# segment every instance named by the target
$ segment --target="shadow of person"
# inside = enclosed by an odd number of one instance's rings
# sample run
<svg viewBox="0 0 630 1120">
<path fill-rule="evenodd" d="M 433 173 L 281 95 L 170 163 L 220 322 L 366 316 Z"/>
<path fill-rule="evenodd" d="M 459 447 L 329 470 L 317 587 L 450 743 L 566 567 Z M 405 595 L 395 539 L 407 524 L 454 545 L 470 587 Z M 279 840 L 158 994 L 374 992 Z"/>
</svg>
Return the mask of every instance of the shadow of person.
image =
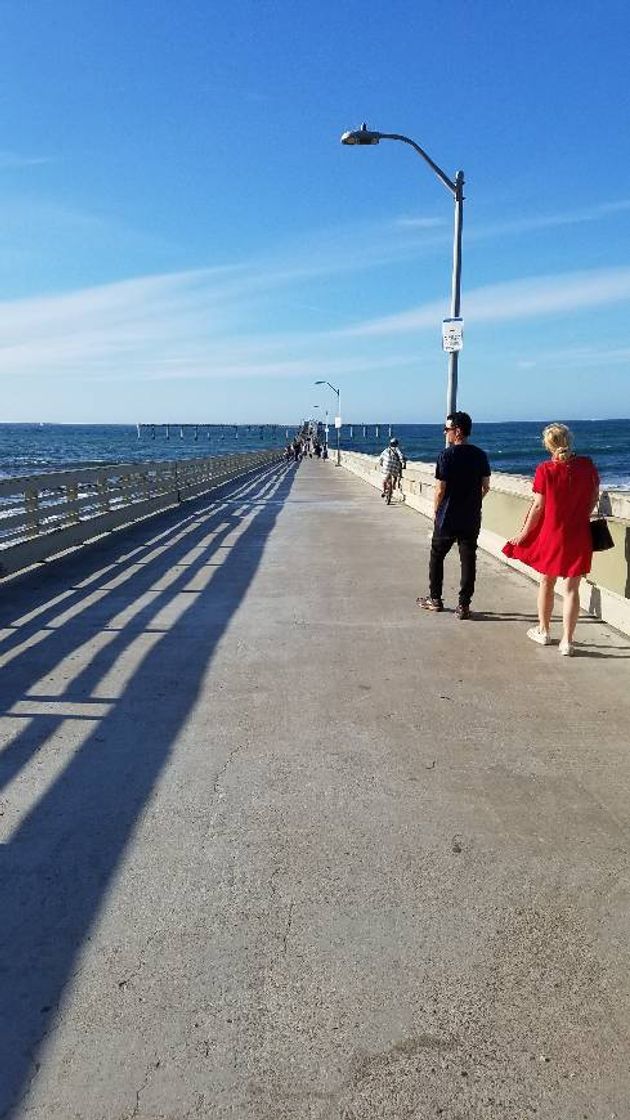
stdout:
<svg viewBox="0 0 630 1120">
<path fill-rule="evenodd" d="M 518 621 L 526 623 L 531 623 L 537 621 L 537 616 L 531 613 L 507 612 L 499 612 L 477 611 L 472 607 L 471 614 L 473 620 L 479 622 L 497 622 Z"/>
</svg>

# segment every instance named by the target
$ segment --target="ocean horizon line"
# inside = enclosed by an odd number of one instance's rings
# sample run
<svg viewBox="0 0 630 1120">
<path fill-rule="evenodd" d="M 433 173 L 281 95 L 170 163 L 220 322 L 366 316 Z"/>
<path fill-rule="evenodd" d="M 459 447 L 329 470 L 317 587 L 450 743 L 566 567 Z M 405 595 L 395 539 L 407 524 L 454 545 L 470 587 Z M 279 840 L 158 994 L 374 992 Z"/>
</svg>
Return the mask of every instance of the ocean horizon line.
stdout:
<svg viewBox="0 0 630 1120">
<path fill-rule="evenodd" d="M 136 430 L 139 424 L 142 428 L 187 427 L 210 428 L 219 427 L 276 428 L 297 427 L 307 419 L 320 421 L 320 417 L 305 416 L 292 420 L 246 420 L 242 421 L 228 420 L 203 421 L 197 420 L 86 421 L 34 420 L 0 420 L 0 428 L 25 427 L 40 429 L 44 427 L 89 428 L 130 428 Z M 542 418 L 502 418 L 494 420 L 479 419 L 473 415 L 473 425 L 492 426 L 510 424 L 544 425 L 559 420 L 567 425 L 593 423 L 630 423 L 630 416 L 574 417 L 558 416 Z M 353 419 L 343 420 L 342 427 L 377 426 L 433 427 L 444 424 L 444 416 L 435 420 Z M 334 416 L 329 417 L 329 428 L 334 429 Z"/>
</svg>

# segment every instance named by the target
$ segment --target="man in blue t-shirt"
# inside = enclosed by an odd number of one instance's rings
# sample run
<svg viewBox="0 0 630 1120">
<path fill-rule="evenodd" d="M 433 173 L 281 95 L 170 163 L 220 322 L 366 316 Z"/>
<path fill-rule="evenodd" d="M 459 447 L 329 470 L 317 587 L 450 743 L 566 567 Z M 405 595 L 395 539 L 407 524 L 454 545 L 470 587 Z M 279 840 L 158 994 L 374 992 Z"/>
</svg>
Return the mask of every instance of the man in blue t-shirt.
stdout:
<svg viewBox="0 0 630 1120">
<path fill-rule="evenodd" d="M 486 453 L 468 441 L 472 428 L 472 419 L 467 413 L 459 411 L 448 415 L 444 431 L 447 442 L 445 450 L 438 456 L 435 474 L 436 482 L 434 494 L 434 530 L 432 538 L 429 568 L 429 596 L 416 599 L 418 605 L 424 609 L 438 612 L 443 610 L 442 593 L 445 558 L 454 543 L 458 544 L 461 563 L 461 579 L 458 606 L 454 614 L 461 620 L 470 619 L 470 605 L 475 585 L 477 540 L 481 525 L 482 501 L 488 491 L 491 471 Z"/>
</svg>

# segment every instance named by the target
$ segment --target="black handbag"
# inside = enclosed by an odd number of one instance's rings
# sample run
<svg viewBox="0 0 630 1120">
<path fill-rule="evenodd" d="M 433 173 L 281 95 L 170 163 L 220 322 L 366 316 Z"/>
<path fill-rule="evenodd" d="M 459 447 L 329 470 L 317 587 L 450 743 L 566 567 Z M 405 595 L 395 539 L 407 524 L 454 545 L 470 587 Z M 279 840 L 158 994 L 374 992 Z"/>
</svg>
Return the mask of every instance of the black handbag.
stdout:
<svg viewBox="0 0 630 1120">
<path fill-rule="evenodd" d="M 593 550 L 595 552 L 605 551 L 614 547 L 614 542 L 605 518 L 600 517 L 590 521 L 590 527 Z"/>
</svg>

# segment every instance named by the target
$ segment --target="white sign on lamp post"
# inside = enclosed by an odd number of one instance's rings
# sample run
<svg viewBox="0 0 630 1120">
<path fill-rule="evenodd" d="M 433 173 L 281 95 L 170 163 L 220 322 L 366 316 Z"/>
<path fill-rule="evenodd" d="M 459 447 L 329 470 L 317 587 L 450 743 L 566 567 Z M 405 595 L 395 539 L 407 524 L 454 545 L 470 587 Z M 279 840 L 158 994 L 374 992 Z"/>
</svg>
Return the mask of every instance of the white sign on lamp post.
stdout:
<svg viewBox="0 0 630 1120">
<path fill-rule="evenodd" d="M 443 319 L 442 324 L 442 346 L 444 351 L 448 353 L 455 353 L 463 350 L 463 327 L 464 325 L 462 316 Z"/>
</svg>

